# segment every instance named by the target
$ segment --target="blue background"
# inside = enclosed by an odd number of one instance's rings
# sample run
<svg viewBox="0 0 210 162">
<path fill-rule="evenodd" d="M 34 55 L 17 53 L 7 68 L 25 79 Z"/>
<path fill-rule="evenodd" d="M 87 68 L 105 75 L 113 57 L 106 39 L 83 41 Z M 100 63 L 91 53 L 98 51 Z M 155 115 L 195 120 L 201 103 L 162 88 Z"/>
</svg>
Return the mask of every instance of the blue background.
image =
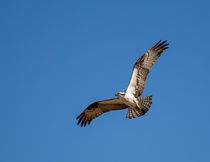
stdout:
<svg viewBox="0 0 210 162">
<path fill-rule="evenodd" d="M 90 162 L 125 162 L 129 161 L 156 162 L 187 162 L 210 161 L 210 109 L 209 102 L 210 65 L 209 61 L 210 57 L 209 49 L 210 27 L 210 4 L 208 0 L 190 1 L 176 1 L 160 0 L 134 1 L 110 0 L 103 1 L 59 0 L 37 1 L 18 0 L 0 1 L 0 76 L 0 161 L 5 162 Z M 126 90 L 135 61 L 155 43 L 160 39 L 169 41 L 170 47 L 157 62 L 149 74 L 143 96 L 154 95 L 153 104 L 150 111 L 143 117 L 130 120 L 125 118 L 126 110 L 110 112 L 94 120 L 88 127 L 82 128 L 76 125 L 76 118 L 91 102 L 112 98 L 116 92 Z"/>
</svg>

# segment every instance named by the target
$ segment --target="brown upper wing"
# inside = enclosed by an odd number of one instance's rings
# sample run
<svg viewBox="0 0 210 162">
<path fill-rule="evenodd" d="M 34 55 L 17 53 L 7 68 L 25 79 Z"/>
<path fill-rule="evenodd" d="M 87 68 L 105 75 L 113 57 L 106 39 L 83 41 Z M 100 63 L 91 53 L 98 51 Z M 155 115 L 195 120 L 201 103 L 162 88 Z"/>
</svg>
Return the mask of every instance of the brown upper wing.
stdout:
<svg viewBox="0 0 210 162">
<path fill-rule="evenodd" d="M 131 92 L 135 97 L 139 97 L 142 93 L 144 89 L 145 85 L 145 81 L 150 70 L 160 56 L 163 51 L 168 48 L 168 44 L 165 43 L 168 41 L 166 41 L 161 42 L 161 40 L 158 42 L 150 49 L 140 58 L 137 61 L 134 66 L 133 71 L 130 82 L 126 91 L 127 92 Z"/>
<path fill-rule="evenodd" d="M 90 124 L 92 120 L 101 115 L 104 113 L 114 110 L 118 110 L 125 109 L 127 107 L 126 105 L 121 103 L 119 99 L 111 99 L 109 100 L 101 101 L 93 103 L 90 105 L 77 117 L 78 121 L 78 126 L 81 122 L 81 127 L 83 126 L 85 127 L 87 123 Z"/>
</svg>

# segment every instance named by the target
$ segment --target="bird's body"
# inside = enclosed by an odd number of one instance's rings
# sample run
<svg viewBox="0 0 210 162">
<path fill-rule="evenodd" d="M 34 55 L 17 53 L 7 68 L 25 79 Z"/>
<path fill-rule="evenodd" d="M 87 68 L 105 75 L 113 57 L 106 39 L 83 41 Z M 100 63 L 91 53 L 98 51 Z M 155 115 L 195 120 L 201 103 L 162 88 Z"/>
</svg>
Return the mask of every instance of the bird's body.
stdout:
<svg viewBox="0 0 210 162">
<path fill-rule="evenodd" d="M 90 105 L 77 117 L 79 125 L 81 122 L 81 126 L 86 126 L 87 123 L 90 124 L 92 120 L 101 115 L 104 113 L 115 110 L 120 110 L 128 108 L 128 112 L 127 113 L 126 118 L 130 118 L 129 119 L 141 116 L 145 114 L 149 109 L 152 103 L 152 96 L 145 97 L 139 98 L 142 94 L 145 86 L 145 82 L 148 74 L 154 64 L 160 56 L 163 51 L 168 48 L 168 44 L 164 44 L 167 42 L 165 41 L 163 42 L 159 41 L 150 49 L 142 56 L 138 59 L 134 66 L 132 75 L 128 87 L 124 92 L 120 92 L 116 93 L 117 98 L 101 101 L 96 102 Z"/>
<path fill-rule="evenodd" d="M 115 95 L 120 99 L 120 100 L 123 104 L 127 105 L 127 106 L 132 108 L 133 106 L 133 108 L 138 107 L 138 101 L 136 97 L 131 93 L 127 92 L 128 93 L 122 93 L 122 92 Z"/>
</svg>

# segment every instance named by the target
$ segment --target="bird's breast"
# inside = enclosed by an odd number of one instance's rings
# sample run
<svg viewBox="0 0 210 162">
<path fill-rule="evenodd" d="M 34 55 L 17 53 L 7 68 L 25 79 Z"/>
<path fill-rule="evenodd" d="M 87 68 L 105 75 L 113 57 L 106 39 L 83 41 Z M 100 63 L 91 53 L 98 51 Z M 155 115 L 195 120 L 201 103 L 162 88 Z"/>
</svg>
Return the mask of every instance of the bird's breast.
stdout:
<svg viewBox="0 0 210 162">
<path fill-rule="evenodd" d="M 130 107 L 136 107 L 135 96 L 134 98 L 130 96 L 126 95 L 124 96 L 119 96 L 119 98 L 122 102 Z"/>
</svg>

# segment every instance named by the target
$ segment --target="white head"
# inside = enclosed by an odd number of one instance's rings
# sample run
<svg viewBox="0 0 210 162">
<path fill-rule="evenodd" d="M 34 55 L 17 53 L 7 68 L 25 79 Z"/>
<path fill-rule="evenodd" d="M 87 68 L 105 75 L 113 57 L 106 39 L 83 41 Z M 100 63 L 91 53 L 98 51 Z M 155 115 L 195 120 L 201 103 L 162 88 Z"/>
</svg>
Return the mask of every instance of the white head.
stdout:
<svg viewBox="0 0 210 162">
<path fill-rule="evenodd" d="M 114 95 L 119 97 L 120 96 L 124 96 L 125 94 L 125 92 L 118 92 Z"/>
</svg>

